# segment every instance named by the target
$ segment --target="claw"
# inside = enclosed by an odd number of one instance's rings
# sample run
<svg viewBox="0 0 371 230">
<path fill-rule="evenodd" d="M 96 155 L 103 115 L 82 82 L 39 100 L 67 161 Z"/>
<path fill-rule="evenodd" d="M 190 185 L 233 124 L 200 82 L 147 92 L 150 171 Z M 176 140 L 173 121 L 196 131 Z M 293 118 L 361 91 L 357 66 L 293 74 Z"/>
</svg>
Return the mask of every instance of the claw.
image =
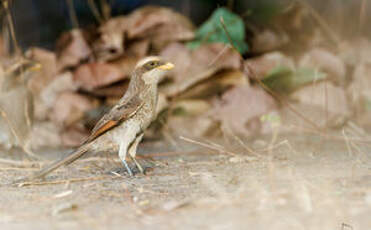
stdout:
<svg viewBox="0 0 371 230">
<path fill-rule="evenodd" d="M 127 160 L 123 160 L 122 162 L 123 164 L 130 176 L 133 176 L 133 172 L 132 171 L 128 165 L 126 161 Z"/>
</svg>

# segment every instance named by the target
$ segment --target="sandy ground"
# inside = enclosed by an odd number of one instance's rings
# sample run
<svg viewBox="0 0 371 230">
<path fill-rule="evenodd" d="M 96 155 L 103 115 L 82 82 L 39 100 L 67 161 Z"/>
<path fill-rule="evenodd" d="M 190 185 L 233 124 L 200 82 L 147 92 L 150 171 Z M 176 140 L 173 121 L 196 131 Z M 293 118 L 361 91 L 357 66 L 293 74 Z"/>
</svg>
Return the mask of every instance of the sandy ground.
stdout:
<svg viewBox="0 0 371 230">
<path fill-rule="evenodd" d="M 110 172 L 119 166 L 116 157 L 86 158 L 53 173 L 41 184 L 25 185 L 21 187 L 4 185 L 0 186 L 0 229 L 128 229 L 279 229 L 352 230 L 371 229 L 371 160 L 370 145 L 349 142 L 329 140 L 313 136 L 297 135 L 278 139 L 287 141 L 269 151 L 260 151 L 255 155 L 248 155 L 243 148 L 233 150 L 238 154 L 222 154 L 189 143 L 178 146 L 177 150 L 182 149 L 188 150 L 156 154 L 164 151 L 165 147 L 155 148 L 150 142 L 141 146 L 140 151 L 144 153 L 145 161 L 153 166 L 146 176 L 140 175 L 130 178 L 123 173 L 115 174 Z M 0 181 L 3 185 L 13 179 L 37 170 L 35 166 L 23 160 L 23 167 L 0 163 L 1 176 Z M 247 142 L 247 145 L 263 147 L 264 141 Z"/>
</svg>

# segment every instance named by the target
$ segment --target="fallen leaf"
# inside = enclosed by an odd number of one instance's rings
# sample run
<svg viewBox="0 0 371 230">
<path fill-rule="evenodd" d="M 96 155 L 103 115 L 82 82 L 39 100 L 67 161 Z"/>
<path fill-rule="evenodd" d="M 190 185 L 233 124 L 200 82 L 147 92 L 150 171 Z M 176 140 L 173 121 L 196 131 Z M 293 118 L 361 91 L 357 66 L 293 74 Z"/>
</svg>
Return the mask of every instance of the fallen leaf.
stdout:
<svg viewBox="0 0 371 230">
<path fill-rule="evenodd" d="M 152 50 L 159 51 L 171 42 L 189 40 L 194 38 L 193 26 L 189 19 L 178 13 L 168 8 L 155 6 L 146 6 L 138 9 L 128 15 L 112 18 L 98 28 L 99 37 L 93 44 L 94 50 L 99 60 L 112 60 L 123 55 L 131 56 L 134 52 L 136 57 L 143 57 L 147 52 L 150 44 Z M 139 44 L 135 44 L 135 41 L 143 41 Z"/>
<path fill-rule="evenodd" d="M 279 111 L 281 119 L 280 133 L 286 133 L 284 132 L 294 133 L 299 133 L 303 131 L 314 130 L 312 123 L 314 123 L 317 127 L 322 128 L 329 127 L 336 128 L 340 127 L 344 125 L 347 119 L 347 117 L 340 114 L 334 114 L 326 111 L 322 105 L 309 104 L 303 103 L 291 103 L 289 109 L 287 106 L 283 106 Z M 305 116 L 306 120 L 298 116 L 292 112 L 292 109 L 298 111 Z"/>
<path fill-rule="evenodd" d="M 177 95 L 177 100 L 187 98 L 209 98 L 215 95 L 221 94 L 231 87 L 236 86 L 248 85 L 249 83 L 246 75 L 238 70 L 223 70 L 225 71 L 220 71 L 209 78 L 203 81 L 198 82 L 197 84 L 191 86 L 180 94 Z"/>
<path fill-rule="evenodd" d="M 63 146 L 70 147 L 77 147 L 81 145 L 87 138 L 89 135 L 89 134 L 86 130 L 86 129 L 76 126 L 72 127 L 70 127 L 66 129 L 63 130 L 61 136 L 61 141 L 63 145 Z"/>
<path fill-rule="evenodd" d="M 343 61 L 346 65 L 351 66 L 356 66 L 361 63 L 365 62 L 366 63 L 371 63 L 371 42 L 368 38 L 362 37 L 356 37 L 354 40 L 350 41 L 343 41 L 343 42 L 339 44 L 338 50 L 338 55 Z"/>
<path fill-rule="evenodd" d="M 291 98 L 301 103 L 310 104 L 320 106 L 324 108 L 324 109 L 328 109 L 328 112 L 333 113 L 339 114 L 346 115 L 350 113 L 349 108 L 347 102 L 345 91 L 340 87 L 336 86 L 330 82 L 325 81 L 306 86 L 298 90 L 291 95 Z"/>
<path fill-rule="evenodd" d="M 369 118 L 371 114 L 371 79 L 368 77 L 371 72 L 371 63 L 361 63 L 356 66 L 352 77 L 353 80 L 347 90 L 350 102 L 355 115 L 357 120 L 360 125 L 371 125 Z"/>
<path fill-rule="evenodd" d="M 125 39 L 125 33 L 128 29 L 128 21 L 126 16 L 115 17 L 110 19 L 98 28 L 99 37 L 93 43 L 93 49 L 96 57 L 101 61 L 105 61 L 114 59 L 120 56 L 124 53 L 125 43 L 124 45 Z"/>
<path fill-rule="evenodd" d="M 100 97 L 115 97 L 119 98 L 123 96 L 125 93 L 127 89 L 129 84 L 129 80 L 123 80 L 125 81 L 121 81 L 112 85 L 111 85 L 96 89 L 90 92 L 92 95 Z"/>
<path fill-rule="evenodd" d="M 190 68 L 192 61 L 192 56 L 191 52 L 184 44 L 180 43 L 171 43 L 161 51 L 160 56 L 164 57 L 167 60 L 171 61 L 175 66 L 170 72 L 168 75 L 171 75 L 175 82 L 183 80 L 185 73 L 190 70 Z"/>
<path fill-rule="evenodd" d="M 35 118 L 38 120 L 46 120 L 49 113 L 51 109 L 54 105 L 57 97 L 61 92 L 68 91 L 75 91 L 79 88 L 78 87 L 73 81 L 73 77 L 71 72 L 65 72 L 62 74 L 60 74 L 55 77 L 41 92 L 39 96 L 35 102 Z"/>
<path fill-rule="evenodd" d="M 190 48 L 196 49 L 204 43 L 222 43 L 229 44 L 231 39 L 233 43 L 232 46 L 235 47 L 242 55 L 248 51 L 248 46 L 245 40 L 245 25 L 241 17 L 233 13 L 227 9 L 222 7 L 215 10 L 208 20 L 201 25 L 196 32 L 195 39 L 187 44 Z M 227 31 L 225 31 L 221 22 L 223 19 Z"/>
<path fill-rule="evenodd" d="M 240 69 L 241 63 L 240 55 L 228 46 L 220 43 L 214 43 L 212 44 L 206 44 L 193 51 L 186 51 L 183 45 L 175 44 L 170 45 L 160 54 L 171 62 L 173 57 L 174 59 L 175 68 L 171 73 L 175 82 L 165 89 L 164 91 L 168 96 L 173 97 L 178 95 L 197 84 L 210 78 L 221 69 Z M 176 53 L 181 50 L 189 53 L 189 55 L 184 54 L 180 57 L 176 57 Z M 184 58 L 183 63 L 182 58 Z"/>
<path fill-rule="evenodd" d="M 346 78 L 346 68 L 344 62 L 338 57 L 327 50 L 319 48 L 315 48 L 305 53 L 301 58 L 299 62 L 299 67 L 313 69 L 318 70 L 327 74 L 329 78 L 339 85 L 344 85 L 346 81 L 345 76 Z"/>
<path fill-rule="evenodd" d="M 262 82 L 271 89 L 275 91 L 288 94 L 301 87 L 305 85 L 319 81 L 324 79 L 328 76 L 323 73 L 313 69 L 303 68 L 299 68 L 293 71 L 293 70 L 285 66 L 278 66 L 272 70 L 269 74 L 265 76 Z"/>
<path fill-rule="evenodd" d="M 57 98 L 52 112 L 51 117 L 54 122 L 62 127 L 68 127 L 75 123 L 79 121 L 84 117 L 84 113 L 98 106 L 98 102 L 95 100 L 86 96 L 72 92 L 62 92 Z"/>
<path fill-rule="evenodd" d="M 174 136 L 178 137 L 179 136 L 196 137 L 215 136 L 219 134 L 216 130 L 217 124 L 214 119 L 204 114 L 205 115 L 193 116 L 170 116 L 167 121 L 166 127 L 167 127 L 166 131 L 170 132 Z"/>
<path fill-rule="evenodd" d="M 110 63 L 110 64 L 114 65 L 114 67 L 118 69 L 120 72 L 122 76 L 120 80 L 123 79 L 129 78 L 136 65 L 140 58 L 135 56 L 124 56 L 120 58 Z"/>
<path fill-rule="evenodd" d="M 194 99 L 190 100 L 186 100 L 182 100 L 175 102 L 177 103 L 172 104 L 172 111 L 173 115 L 188 115 L 194 116 L 202 114 L 208 111 L 211 107 L 211 106 L 207 101 Z"/>
<path fill-rule="evenodd" d="M 74 73 L 73 78 L 77 85 L 84 90 L 91 91 L 97 88 L 109 85 L 113 83 L 124 79 L 126 77 L 119 68 L 115 65 L 107 63 L 96 62 L 92 63 L 84 64 L 78 67 Z"/>
<path fill-rule="evenodd" d="M 150 48 L 150 43 L 149 39 L 142 39 L 130 43 L 126 51 L 126 55 L 129 56 L 133 56 L 138 58 L 142 58 L 146 56 Z"/>
<path fill-rule="evenodd" d="M 247 136 L 252 134 L 257 135 L 260 131 L 260 116 L 261 116 L 277 108 L 276 103 L 273 98 L 260 88 L 250 86 L 245 86 L 235 87 L 223 94 L 222 98 L 216 102 L 211 113 L 213 117 L 221 122 L 222 126 L 227 130 L 230 130 L 237 135 Z"/>
<path fill-rule="evenodd" d="M 283 46 L 289 44 L 290 40 L 289 36 L 283 31 L 275 31 L 271 29 L 265 28 L 264 30 L 260 31 L 255 31 L 254 35 L 251 42 L 251 52 L 256 53 L 262 53 L 271 52 L 277 50 Z"/>
<path fill-rule="evenodd" d="M 250 78 L 254 79 L 255 78 L 262 79 L 265 77 L 276 68 L 281 67 L 279 66 L 284 66 L 291 70 L 295 70 L 295 64 L 293 60 L 289 57 L 280 52 L 275 51 L 273 52 L 262 55 L 258 57 L 248 59 L 243 63 L 253 70 L 254 74 L 248 74 Z"/>
<path fill-rule="evenodd" d="M 330 81 L 325 81 L 306 86 L 298 90 L 291 95 L 291 98 L 295 100 L 299 103 L 307 106 L 314 109 L 314 111 L 309 113 L 301 111 L 304 114 L 311 120 L 319 126 L 324 127 L 327 125 L 332 127 L 341 125 L 350 115 L 350 108 L 347 101 L 345 91 L 340 87 L 333 85 Z M 308 114 L 318 114 L 313 117 Z"/>
<path fill-rule="evenodd" d="M 77 29 L 74 29 L 70 31 L 63 34 L 62 35 L 57 42 L 56 47 L 57 45 L 57 62 L 58 70 L 60 71 L 64 69 L 69 67 L 73 67 L 77 65 L 84 60 L 88 60 L 92 52 L 86 40 L 82 31 Z"/>
<path fill-rule="evenodd" d="M 184 16 L 168 8 L 153 6 L 147 6 L 139 9 L 130 14 L 128 18 L 130 25 L 128 32 L 128 39 L 145 38 L 150 38 L 155 45 L 157 49 L 162 48 L 158 45 L 166 45 L 171 42 L 179 41 L 183 41 L 193 39 L 194 35 L 193 30 L 193 26 L 190 20 Z"/>
</svg>

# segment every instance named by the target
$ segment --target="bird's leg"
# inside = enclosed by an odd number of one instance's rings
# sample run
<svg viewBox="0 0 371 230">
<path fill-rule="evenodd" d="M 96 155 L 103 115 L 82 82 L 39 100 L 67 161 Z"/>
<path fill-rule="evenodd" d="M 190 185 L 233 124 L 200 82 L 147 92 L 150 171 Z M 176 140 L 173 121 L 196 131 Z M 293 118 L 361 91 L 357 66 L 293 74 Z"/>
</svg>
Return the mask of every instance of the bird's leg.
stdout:
<svg viewBox="0 0 371 230">
<path fill-rule="evenodd" d="M 131 145 L 128 152 L 129 154 L 129 155 L 135 164 L 139 171 L 143 174 L 144 174 L 144 170 L 143 168 L 135 158 L 136 157 L 137 147 L 141 140 L 142 140 L 143 134 L 143 133 L 138 136 L 137 136 L 135 140 Z"/>
<path fill-rule="evenodd" d="M 119 152 L 119 156 L 123 164 L 130 176 L 133 176 L 133 172 L 132 171 L 128 165 L 126 161 L 127 148 L 127 144 L 125 143 L 121 143 L 120 145 Z"/>
</svg>

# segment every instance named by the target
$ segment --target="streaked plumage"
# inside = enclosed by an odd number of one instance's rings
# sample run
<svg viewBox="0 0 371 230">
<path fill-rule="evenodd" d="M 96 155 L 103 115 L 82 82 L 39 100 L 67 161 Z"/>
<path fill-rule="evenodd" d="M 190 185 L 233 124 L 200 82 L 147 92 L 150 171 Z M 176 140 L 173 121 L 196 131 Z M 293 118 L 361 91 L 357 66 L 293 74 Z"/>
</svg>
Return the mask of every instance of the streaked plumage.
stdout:
<svg viewBox="0 0 371 230">
<path fill-rule="evenodd" d="M 143 172 L 142 168 L 135 159 L 136 152 L 136 148 L 142 137 L 143 133 L 155 117 L 155 111 L 157 103 L 157 99 L 158 95 L 157 88 L 158 81 L 165 72 L 173 68 L 173 64 L 164 62 L 158 57 L 151 56 L 139 61 L 132 75 L 128 90 L 116 105 L 97 122 L 90 135 L 84 143 L 75 151 L 68 156 L 48 166 L 32 176 L 27 180 L 43 177 L 61 166 L 71 163 L 89 151 L 99 152 L 108 151 L 115 149 L 119 149 L 119 156 L 130 175 L 132 175 L 131 169 L 127 165 L 126 160 L 127 152 L 135 163 L 139 170 Z"/>
</svg>

